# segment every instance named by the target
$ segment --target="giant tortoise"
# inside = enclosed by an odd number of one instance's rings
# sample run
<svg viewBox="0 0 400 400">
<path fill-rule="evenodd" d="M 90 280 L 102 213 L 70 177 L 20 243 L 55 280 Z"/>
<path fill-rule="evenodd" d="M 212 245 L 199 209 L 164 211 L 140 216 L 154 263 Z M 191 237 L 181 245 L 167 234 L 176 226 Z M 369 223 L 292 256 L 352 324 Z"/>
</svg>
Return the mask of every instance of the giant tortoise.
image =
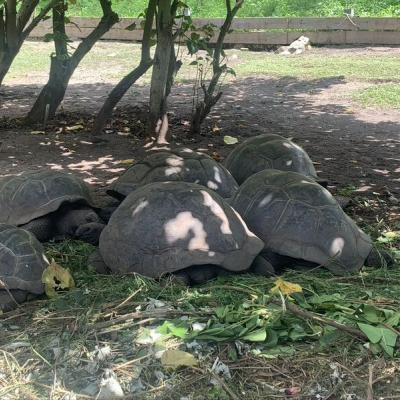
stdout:
<svg viewBox="0 0 400 400">
<path fill-rule="evenodd" d="M 247 139 L 239 145 L 229 154 L 224 163 L 226 167 L 240 185 L 250 176 L 265 169 L 273 169 L 297 172 L 313 179 L 318 180 L 317 174 L 313 164 L 307 153 L 299 146 L 290 140 L 281 136 L 274 134 L 264 134 Z M 321 180 L 320 183 L 325 183 Z"/>
<path fill-rule="evenodd" d="M 208 155 L 184 148 L 176 150 L 164 150 L 155 152 L 149 155 L 144 159 L 131 167 L 113 183 L 107 193 L 119 200 L 123 199 L 130 193 L 137 188 L 150 183 L 172 181 L 182 181 L 192 183 L 197 183 L 215 191 L 224 198 L 229 198 L 236 192 L 238 186 L 235 180 L 227 169 Z"/>
<path fill-rule="evenodd" d="M 101 234 L 99 245 L 99 255 L 111 272 L 123 274 L 136 273 L 149 277 L 158 278 L 166 274 L 176 273 L 188 283 L 201 283 L 215 276 L 218 272 L 226 270 L 236 272 L 248 270 L 255 258 L 263 247 L 262 241 L 249 231 L 240 216 L 215 192 L 198 184 L 183 182 L 159 182 L 140 187 L 130 194 L 126 198 L 112 215 L 108 224 Z M 90 262 L 98 271 L 101 267 L 101 260 L 93 256 Z"/>
<path fill-rule="evenodd" d="M 231 204 L 239 212 L 250 229 L 263 240 L 265 245 L 263 254 L 274 267 L 297 266 L 324 266 L 336 274 L 352 273 L 358 271 L 364 264 L 368 265 L 376 262 L 376 255 L 371 240 L 341 208 L 337 202 L 329 192 L 313 180 L 295 172 L 280 171 L 271 169 L 259 172 L 246 180 L 232 200 Z"/>
<path fill-rule="evenodd" d="M 35 295 L 41 295 L 44 291 L 43 285 L 41 280 L 43 271 L 46 269 L 47 263 L 41 243 L 29 232 L 11 225 L 0 223 L 0 311 L 7 311 L 14 308 L 27 299 L 30 294 Z"/>
<path fill-rule="evenodd" d="M 89 191 L 85 183 L 76 176 L 57 171 L 47 170 L 41 170 L 24 173 L 19 175 L 0 178 L 0 223 L 5 223 L 21 227 L 33 233 L 41 242 L 56 238 L 70 237 L 87 241 L 93 244 L 97 244 L 100 233 L 104 226 L 94 209 Z"/>
</svg>

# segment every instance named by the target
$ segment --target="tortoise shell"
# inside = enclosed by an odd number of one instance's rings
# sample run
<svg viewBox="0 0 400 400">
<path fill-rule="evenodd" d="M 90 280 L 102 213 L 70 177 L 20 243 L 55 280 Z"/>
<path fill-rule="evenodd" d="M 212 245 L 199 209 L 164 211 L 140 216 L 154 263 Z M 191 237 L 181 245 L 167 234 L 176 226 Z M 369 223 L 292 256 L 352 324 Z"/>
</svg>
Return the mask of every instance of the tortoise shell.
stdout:
<svg viewBox="0 0 400 400">
<path fill-rule="evenodd" d="M 240 185 L 250 176 L 265 169 L 273 169 L 297 172 L 314 179 L 317 179 L 317 174 L 313 164 L 307 153 L 299 146 L 290 140 L 281 136 L 273 134 L 264 134 L 246 140 L 240 144 L 229 154 L 224 163 L 226 167 Z"/>
<path fill-rule="evenodd" d="M 240 216 L 215 192 L 200 185 L 183 182 L 158 182 L 138 188 L 125 199 L 113 214 L 108 224 L 100 236 L 100 253 L 105 263 L 113 272 L 124 273 L 137 273 L 151 277 L 158 277 L 166 273 L 172 273 L 196 265 L 216 265 L 232 271 L 242 271 L 248 269 L 255 257 L 263 248 L 263 242 L 249 231 Z"/>
<path fill-rule="evenodd" d="M 215 191 L 224 198 L 229 198 L 236 192 L 238 186 L 235 180 L 227 169 L 212 158 L 207 155 L 187 149 L 182 149 L 173 151 L 161 151 L 148 155 L 144 160 L 139 162 L 131 167 L 120 177 L 115 181 L 107 193 L 114 197 L 121 200 L 137 188 L 144 185 L 155 182 L 178 181 L 193 183 L 197 183 Z"/>
<path fill-rule="evenodd" d="M 11 225 L 0 223 L 0 280 L 5 284 L 7 289 L 12 290 L 20 290 L 29 292 L 35 294 L 43 294 L 42 274 L 47 265 L 47 261 L 44 254 L 44 250 L 40 242 L 29 232 Z"/>
<path fill-rule="evenodd" d="M 297 173 L 284 171 L 270 170 L 264 170 L 252 176 L 246 180 L 232 200 L 231 204 L 239 212 L 250 229 L 265 242 L 265 250 L 281 255 L 307 261 L 325 266 L 334 273 L 341 274 L 358 271 L 363 265 L 372 248 L 372 241 L 341 208 L 332 195 L 325 189 L 311 179 Z"/>
<path fill-rule="evenodd" d="M 9 176 L 0 178 L 0 222 L 18 226 L 26 224 L 35 219 L 46 215 L 58 210 L 63 203 L 81 202 L 90 206 L 92 202 L 88 188 L 84 182 L 76 176 L 57 171 L 47 170 L 29 172 L 16 176 Z"/>
</svg>

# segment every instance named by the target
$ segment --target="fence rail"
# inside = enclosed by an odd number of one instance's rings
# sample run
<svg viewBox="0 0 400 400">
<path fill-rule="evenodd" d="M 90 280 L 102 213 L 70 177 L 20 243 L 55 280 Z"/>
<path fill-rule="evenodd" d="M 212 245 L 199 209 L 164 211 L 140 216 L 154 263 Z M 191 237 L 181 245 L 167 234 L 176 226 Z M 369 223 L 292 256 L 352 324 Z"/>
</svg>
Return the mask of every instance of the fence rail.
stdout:
<svg viewBox="0 0 400 400">
<path fill-rule="evenodd" d="M 342 17 L 320 18 L 309 17 L 301 18 L 236 18 L 232 25 L 233 32 L 227 35 L 226 43 L 232 45 L 284 45 L 289 44 L 301 35 L 309 36 L 312 43 L 318 45 L 363 45 L 400 45 L 400 18 L 370 18 L 358 17 L 352 18 Z M 125 29 L 135 23 L 140 27 L 140 20 L 125 18 L 118 23 L 102 38 L 108 40 L 131 41 L 141 41 L 143 33 L 141 29 L 129 30 Z M 71 23 L 67 25 L 67 33 L 71 39 L 81 39 L 89 35 L 99 22 L 97 18 L 72 18 Z M 42 38 L 51 33 L 51 20 L 45 20 L 30 35 L 34 38 Z M 209 23 L 219 26 L 223 24 L 223 19 L 194 19 L 195 25 L 202 26 Z"/>
</svg>

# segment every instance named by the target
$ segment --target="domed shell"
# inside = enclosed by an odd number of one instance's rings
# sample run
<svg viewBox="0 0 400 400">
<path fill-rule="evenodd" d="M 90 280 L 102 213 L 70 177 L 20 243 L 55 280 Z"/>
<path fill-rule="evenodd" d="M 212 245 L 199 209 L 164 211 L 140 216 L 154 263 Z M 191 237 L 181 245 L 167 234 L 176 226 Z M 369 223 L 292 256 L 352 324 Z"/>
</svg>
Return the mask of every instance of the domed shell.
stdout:
<svg viewBox="0 0 400 400">
<path fill-rule="evenodd" d="M 282 255 L 323 265 L 336 274 L 343 274 L 358 271 L 363 265 L 372 248 L 372 241 L 364 232 L 360 230 L 352 219 L 346 215 L 333 197 L 328 191 L 312 180 L 297 173 L 273 170 L 264 170 L 247 179 L 233 199 L 231 204 L 240 213 L 250 229 L 264 241 L 266 249 Z"/>
<path fill-rule="evenodd" d="M 224 163 L 226 167 L 240 185 L 250 176 L 265 169 L 275 169 L 285 171 L 297 172 L 313 179 L 317 179 L 317 174 L 311 159 L 305 151 L 299 146 L 290 140 L 278 135 L 272 134 L 267 134 L 249 138 L 240 144 L 229 154 Z"/>
<path fill-rule="evenodd" d="M 9 290 L 21 290 L 36 294 L 42 294 L 44 290 L 42 282 L 42 274 L 47 265 L 43 247 L 33 234 L 25 230 L 6 224 L 0 224 L 0 280 L 6 285 Z"/>
<path fill-rule="evenodd" d="M 144 160 L 139 162 L 131 167 L 120 177 L 115 181 L 107 193 L 121 200 L 133 191 L 139 187 L 150 183 L 172 181 L 181 181 L 191 183 L 197 183 L 215 191 L 224 198 L 232 197 L 238 188 L 237 183 L 228 170 L 223 166 L 207 155 L 187 149 L 182 149 L 173 151 L 161 151 L 148 155 Z"/>
<path fill-rule="evenodd" d="M 113 271 L 119 273 L 137 273 L 151 277 L 159 277 L 164 274 L 178 271 L 190 266 L 210 264 L 219 266 L 232 271 L 243 271 L 249 268 L 253 260 L 263 247 L 262 241 L 249 231 L 240 216 L 216 193 L 200 185 L 182 182 L 151 183 L 131 193 L 121 204 L 113 214 L 107 226 L 103 231 L 100 238 L 100 252 L 106 265 Z"/>
<path fill-rule="evenodd" d="M 82 202 L 91 205 L 91 198 L 88 188 L 84 182 L 75 176 L 56 171 L 46 170 L 29 172 L 16 176 L 9 176 L 0 178 L 0 222 L 18 226 L 26 223 L 55 211 L 65 202 Z"/>
</svg>

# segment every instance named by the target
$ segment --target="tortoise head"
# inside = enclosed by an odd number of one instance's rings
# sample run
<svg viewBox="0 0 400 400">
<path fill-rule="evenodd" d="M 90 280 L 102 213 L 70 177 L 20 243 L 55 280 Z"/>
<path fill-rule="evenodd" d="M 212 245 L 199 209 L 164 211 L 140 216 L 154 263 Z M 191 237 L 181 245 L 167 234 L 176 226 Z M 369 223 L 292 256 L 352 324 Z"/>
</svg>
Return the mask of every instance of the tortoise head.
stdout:
<svg viewBox="0 0 400 400">
<path fill-rule="evenodd" d="M 72 208 L 66 211 L 62 216 L 58 218 L 57 225 L 58 231 L 60 235 L 76 239 L 85 241 L 91 244 L 97 245 L 101 232 L 105 226 L 102 222 L 100 218 L 92 208 L 88 207 L 81 207 L 77 208 Z"/>
</svg>

